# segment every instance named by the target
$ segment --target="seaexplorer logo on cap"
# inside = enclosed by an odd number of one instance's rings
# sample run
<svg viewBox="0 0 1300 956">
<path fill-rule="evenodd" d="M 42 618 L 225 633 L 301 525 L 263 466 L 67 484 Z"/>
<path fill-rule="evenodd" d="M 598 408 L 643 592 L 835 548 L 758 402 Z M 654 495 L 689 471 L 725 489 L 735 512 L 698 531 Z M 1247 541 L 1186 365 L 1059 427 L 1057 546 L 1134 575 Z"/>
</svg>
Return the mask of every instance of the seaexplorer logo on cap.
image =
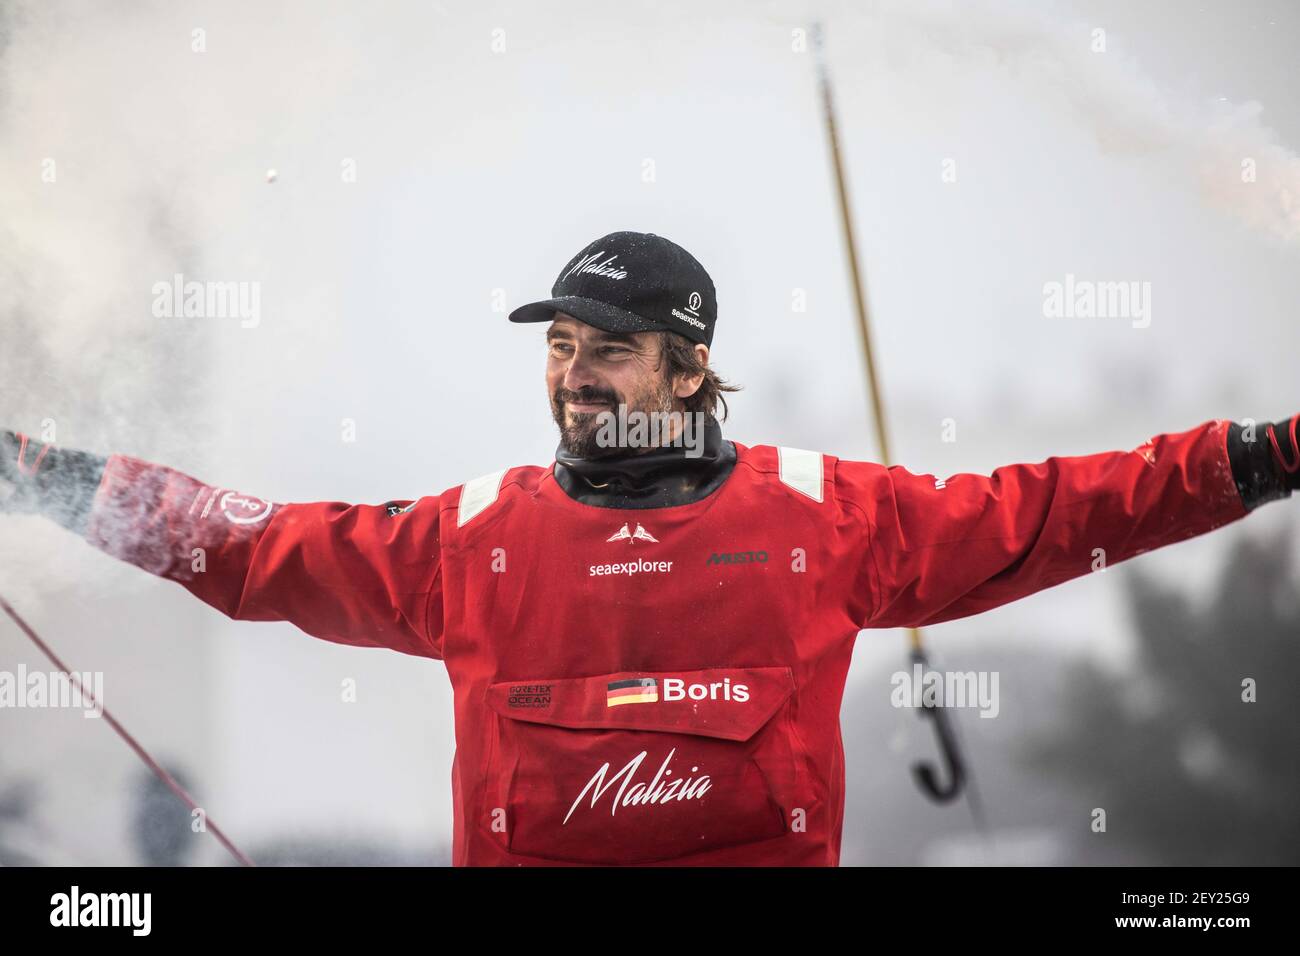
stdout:
<svg viewBox="0 0 1300 956">
<path fill-rule="evenodd" d="M 691 341 L 711 345 L 717 314 L 716 292 L 712 281 L 700 263 L 687 250 L 664 238 L 651 233 L 614 232 L 589 244 L 567 263 L 552 288 L 550 299 L 528 304 L 514 310 L 509 317 L 512 322 L 546 322 L 561 312 L 602 330 L 615 333 L 672 330 Z"/>
</svg>

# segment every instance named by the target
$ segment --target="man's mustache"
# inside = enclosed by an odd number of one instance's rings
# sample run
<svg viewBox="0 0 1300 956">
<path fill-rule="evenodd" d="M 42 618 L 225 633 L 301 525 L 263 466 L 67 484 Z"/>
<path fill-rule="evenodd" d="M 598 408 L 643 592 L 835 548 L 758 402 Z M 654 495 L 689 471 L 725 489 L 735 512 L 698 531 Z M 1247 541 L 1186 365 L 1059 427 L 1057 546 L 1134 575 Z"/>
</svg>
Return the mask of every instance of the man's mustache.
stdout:
<svg viewBox="0 0 1300 956">
<path fill-rule="evenodd" d="M 554 399 L 557 405 L 568 403 L 603 403 L 611 405 L 618 405 L 618 396 L 612 392 L 594 389 L 588 390 L 584 389 L 576 391 L 560 388 L 554 394 Z"/>
</svg>

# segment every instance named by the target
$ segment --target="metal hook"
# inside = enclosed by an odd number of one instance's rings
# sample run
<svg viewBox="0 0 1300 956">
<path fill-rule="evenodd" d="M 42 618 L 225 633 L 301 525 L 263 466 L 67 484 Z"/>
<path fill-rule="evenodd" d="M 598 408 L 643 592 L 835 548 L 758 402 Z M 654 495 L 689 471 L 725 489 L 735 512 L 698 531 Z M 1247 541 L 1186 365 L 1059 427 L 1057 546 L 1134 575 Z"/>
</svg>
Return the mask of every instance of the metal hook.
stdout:
<svg viewBox="0 0 1300 956">
<path fill-rule="evenodd" d="M 921 761 L 915 762 L 911 769 L 919 787 L 935 802 L 945 803 L 954 800 L 961 794 L 966 782 L 965 768 L 955 741 L 945 708 L 924 700 L 919 715 L 933 719 L 935 731 L 943 761 L 947 771 L 947 782 L 941 782 L 938 772 L 932 763 Z M 929 667 L 924 649 L 915 648 L 911 655 L 913 663 L 920 665 L 922 677 Z"/>
</svg>

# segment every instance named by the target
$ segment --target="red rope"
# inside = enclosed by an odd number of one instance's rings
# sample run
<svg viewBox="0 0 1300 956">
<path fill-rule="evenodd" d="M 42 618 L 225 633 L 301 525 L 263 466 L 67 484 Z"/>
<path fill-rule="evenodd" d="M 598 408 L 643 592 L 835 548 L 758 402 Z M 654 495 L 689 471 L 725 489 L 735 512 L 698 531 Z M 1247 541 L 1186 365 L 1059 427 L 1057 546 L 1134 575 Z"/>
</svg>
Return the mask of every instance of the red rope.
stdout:
<svg viewBox="0 0 1300 956">
<path fill-rule="evenodd" d="M 244 866 L 255 866 L 253 862 L 229 840 L 217 824 L 200 809 L 189 794 L 134 738 L 82 685 L 79 676 L 65 665 L 4 598 L 0 595 L 0 607 L 58 669 L 66 674 L 85 697 L 90 699 L 108 723 L 137 755 L 190 810 L 204 813 L 207 827 L 224 847 Z"/>
<path fill-rule="evenodd" d="M 1287 462 L 1279 446 L 1274 430 L 1274 424 L 1269 424 L 1268 433 L 1275 454 L 1283 469 L 1289 474 L 1296 473 L 1300 468 L 1300 445 L 1297 441 L 1297 423 L 1300 423 L 1300 414 L 1292 418 L 1289 423 L 1289 436 L 1292 448 L 1296 450 L 1295 462 Z"/>
<path fill-rule="evenodd" d="M 33 478 L 39 470 L 51 446 L 47 444 L 42 445 L 36 457 L 30 466 L 25 465 L 25 456 L 29 441 L 28 437 L 24 434 L 19 434 L 20 444 L 18 452 L 16 466 L 19 473 Z"/>
</svg>

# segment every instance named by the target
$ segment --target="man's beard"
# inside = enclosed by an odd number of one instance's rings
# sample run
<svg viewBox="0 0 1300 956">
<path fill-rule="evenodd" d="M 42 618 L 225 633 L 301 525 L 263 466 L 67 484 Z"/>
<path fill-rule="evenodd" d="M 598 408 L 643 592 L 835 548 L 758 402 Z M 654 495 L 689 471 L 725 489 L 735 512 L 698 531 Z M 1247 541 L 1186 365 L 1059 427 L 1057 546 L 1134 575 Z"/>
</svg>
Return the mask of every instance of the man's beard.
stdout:
<svg viewBox="0 0 1300 956">
<path fill-rule="evenodd" d="M 577 391 L 571 391 L 560 385 L 551 396 L 552 414 L 560 432 L 561 447 L 570 455 L 588 459 L 649 450 L 645 447 L 629 448 L 602 443 L 602 431 L 607 436 L 611 430 L 606 424 L 607 419 L 619 413 L 621 404 L 626 412 L 666 413 L 674 410 L 675 400 L 667 381 L 659 378 L 648 391 L 626 399 L 619 396 L 611 390 L 585 386 Z M 594 413 L 567 414 L 564 407 L 567 402 L 599 402 L 605 404 L 606 408 Z"/>
</svg>

